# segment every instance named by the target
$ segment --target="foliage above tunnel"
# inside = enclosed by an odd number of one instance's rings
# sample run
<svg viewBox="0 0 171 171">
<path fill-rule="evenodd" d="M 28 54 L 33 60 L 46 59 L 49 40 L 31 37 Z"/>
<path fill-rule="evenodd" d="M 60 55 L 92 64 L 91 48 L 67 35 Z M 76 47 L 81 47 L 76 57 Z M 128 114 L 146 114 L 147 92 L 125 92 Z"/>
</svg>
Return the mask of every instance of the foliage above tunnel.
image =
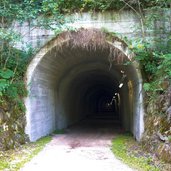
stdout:
<svg viewBox="0 0 171 171">
<path fill-rule="evenodd" d="M 124 0 L 97 0 L 99 1 L 91 0 L 71 0 L 67 1 L 63 0 L 59 0 L 61 1 L 58 1 L 58 8 L 60 12 L 64 13 L 73 12 L 78 11 L 76 12 L 87 11 L 98 11 L 113 10 L 128 9 L 130 8 L 126 5 L 127 3 L 136 8 L 139 8 L 138 4 L 140 3 L 143 9 L 144 8 L 145 8 L 157 6 L 168 7 L 169 5 L 169 1 L 161 0 L 160 1 L 156 0 L 151 0 L 153 1 L 147 0 L 128 0 L 130 1 Z"/>
<path fill-rule="evenodd" d="M 38 17 L 42 16 L 41 19 L 48 16 L 48 17 L 53 16 L 53 19 L 61 24 L 63 23 L 62 19 L 64 19 L 63 14 L 76 12 L 89 11 L 95 11 L 116 10 L 121 10 L 133 8 L 139 9 L 154 8 L 158 7 L 161 8 L 169 8 L 171 4 L 170 5 L 170 0 L 97 0 L 99 1 L 91 0 L 23 0 L 25 1 L 19 0 L 1 0 L 0 5 L 0 14 L 1 12 L 0 18 L 1 18 L 0 22 L 1 24 L 8 23 L 12 22 L 14 18 L 16 20 L 24 21 L 28 19 L 35 19 Z"/>
<path fill-rule="evenodd" d="M 121 8 L 126 9 L 130 8 L 125 4 L 129 4 L 132 6 L 136 8 L 139 8 L 139 4 L 140 4 L 142 8 L 146 8 L 158 6 L 163 7 L 167 7 L 171 4 L 168 3 L 171 1 L 167 0 L 128 0 L 130 1 L 124 0 L 97 0 L 99 1 L 91 0 L 60 0 L 56 1 L 52 0 L 48 1 L 50 0 L 39 1 L 41 0 L 34 0 L 36 1 L 32 1 L 32 2 L 40 7 L 43 7 L 43 9 L 51 9 L 50 8 L 54 9 L 54 8 L 60 12 L 65 13 L 87 11 L 95 11 L 114 10 L 120 10 Z M 51 13 L 50 10 L 49 11 L 49 13 Z"/>
</svg>

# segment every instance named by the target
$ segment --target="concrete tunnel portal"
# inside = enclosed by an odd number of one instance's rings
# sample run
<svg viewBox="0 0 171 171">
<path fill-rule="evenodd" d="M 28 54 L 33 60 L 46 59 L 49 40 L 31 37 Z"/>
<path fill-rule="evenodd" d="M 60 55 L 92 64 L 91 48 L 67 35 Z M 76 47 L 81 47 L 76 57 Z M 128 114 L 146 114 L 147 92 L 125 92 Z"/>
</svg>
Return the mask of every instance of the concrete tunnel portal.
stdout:
<svg viewBox="0 0 171 171">
<path fill-rule="evenodd" d="M 140 140 L 144 129 L 143 114 L 142 83 L 141 76 L 138 64 L 136 63 L 125 65 L 128 62 L 133 58 L 133 54 L 129 50 L 126 44 L 118 38 L 102 32 L 96 29 L 81 29 L 77 31 L 64 32 L 46 44 L 35 56 L 28 67 L 26 75 L 26 81 L 29 93 L 29 94 L 25 101 L 26 109 L 26 134 L 28 134 L 30 141 L 34 141 L 52 132 L 57 129 L 63 129 L 85 118 L 91 118 L 104 120 L 108 119 L 119 122 L 125 130 L 133 133 L 134 137 L 138 140 Z"/>
</svg>

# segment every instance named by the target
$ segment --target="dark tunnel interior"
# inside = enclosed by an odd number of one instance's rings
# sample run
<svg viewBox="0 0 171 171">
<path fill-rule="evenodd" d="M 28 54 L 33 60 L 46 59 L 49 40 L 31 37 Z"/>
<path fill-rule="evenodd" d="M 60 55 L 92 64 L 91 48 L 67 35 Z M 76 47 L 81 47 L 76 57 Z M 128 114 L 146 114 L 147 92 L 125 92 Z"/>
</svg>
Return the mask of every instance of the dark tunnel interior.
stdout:
<svg viewBox="0 0 171 171">
<path fill-rule="evenodd" d="M 103 71 L 98 70 L 94 70 L 85 73 L 78 76 L 73 80 L 72 81 L 72 85 L 71 89 L 74 90 L 70 92 L 70 96 L 68 96 L 72 99 L 68 99 L 71 103 L 70 104 L 71 108 L 69 108 L 69 111 L 71 111 L 73 107 L 76 108 L 79 108 L 83 111 L 79 111 L 85 114 L 85 118 L 112 120 L 119 121 L 119 104 L 117 96 L 115 96 L 115 93 L 118 93 L 118 88 L 119 82 L 111 77 L 110 76 L 110 71 L 107 71 L 107 73 L 103 73 Z M 73 102 L 72 98 L 74 95 L 75 99 L 79 99 L 79 107 L 78 107 L 78 103 L 77 101 Z"/>
</svg>

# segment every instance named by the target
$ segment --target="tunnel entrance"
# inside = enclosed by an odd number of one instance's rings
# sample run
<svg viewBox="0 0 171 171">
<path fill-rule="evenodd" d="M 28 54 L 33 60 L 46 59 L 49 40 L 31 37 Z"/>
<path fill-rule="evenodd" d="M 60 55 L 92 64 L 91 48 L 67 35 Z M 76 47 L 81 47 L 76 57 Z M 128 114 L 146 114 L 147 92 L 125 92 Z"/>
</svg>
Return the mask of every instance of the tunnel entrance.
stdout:
<svg viewBox="0 0 171 171">
<path fill-rule="evenodd" d="M 26 107 L 26 119 L 27 123 L 26 127 L 26 131 L 31 141 L 33 141 L 52 132 L 57 129 L 63 129 L 86 118 L 91 119 L 116 121 L 118 123 L 127 131 L 132 132 L 137 140 L 141 138 L 144 128 L 143 115 L 142 92 L 141 74 L 137 63 L 126 65 L 127 62 L 131 61 L 133 55 L 129 50 L 126 44 L 118 38 L 109 34 L 96 29 L 81 29 L 77 31 L 67 32 L 63 33 L 49 42 L 38 52 L 29 65 L 26 75 L 26 81 L 29 93 L 29 94 L 25 101 Z"/>
</svg>

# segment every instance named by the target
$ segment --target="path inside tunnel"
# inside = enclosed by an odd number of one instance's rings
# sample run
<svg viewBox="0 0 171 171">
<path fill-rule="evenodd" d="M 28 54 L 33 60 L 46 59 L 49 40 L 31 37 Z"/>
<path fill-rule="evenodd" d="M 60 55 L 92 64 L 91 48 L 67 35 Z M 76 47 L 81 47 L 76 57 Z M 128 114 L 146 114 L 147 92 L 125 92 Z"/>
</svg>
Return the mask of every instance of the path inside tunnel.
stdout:
<svg viewBox="0 0 171 171">
<path fill-rule="evenodd" d="M 47 170 L 54 171 L 58 170 L 63 171 L 89 171 L 87 170 L 94 171 L 116 171 L 120 170 L 129 171 L 134 171 L 115 157 L 111 150 L 111 145 L 112 139 L 119 134 L 122 134 L 123 132 L 119 125 L 110 120 L 102 120 L 89 118 L 89 119 L 84 120 L 79 123 L 67 128 L 64 132 L 64 134 L 60 134 L 54 135 L 52 141 L 48 144 L 46 146 L 43 150 L 21 169 L 21 171 L 36 171 L 40 170 L 43 171 Z"/>
</svg>

